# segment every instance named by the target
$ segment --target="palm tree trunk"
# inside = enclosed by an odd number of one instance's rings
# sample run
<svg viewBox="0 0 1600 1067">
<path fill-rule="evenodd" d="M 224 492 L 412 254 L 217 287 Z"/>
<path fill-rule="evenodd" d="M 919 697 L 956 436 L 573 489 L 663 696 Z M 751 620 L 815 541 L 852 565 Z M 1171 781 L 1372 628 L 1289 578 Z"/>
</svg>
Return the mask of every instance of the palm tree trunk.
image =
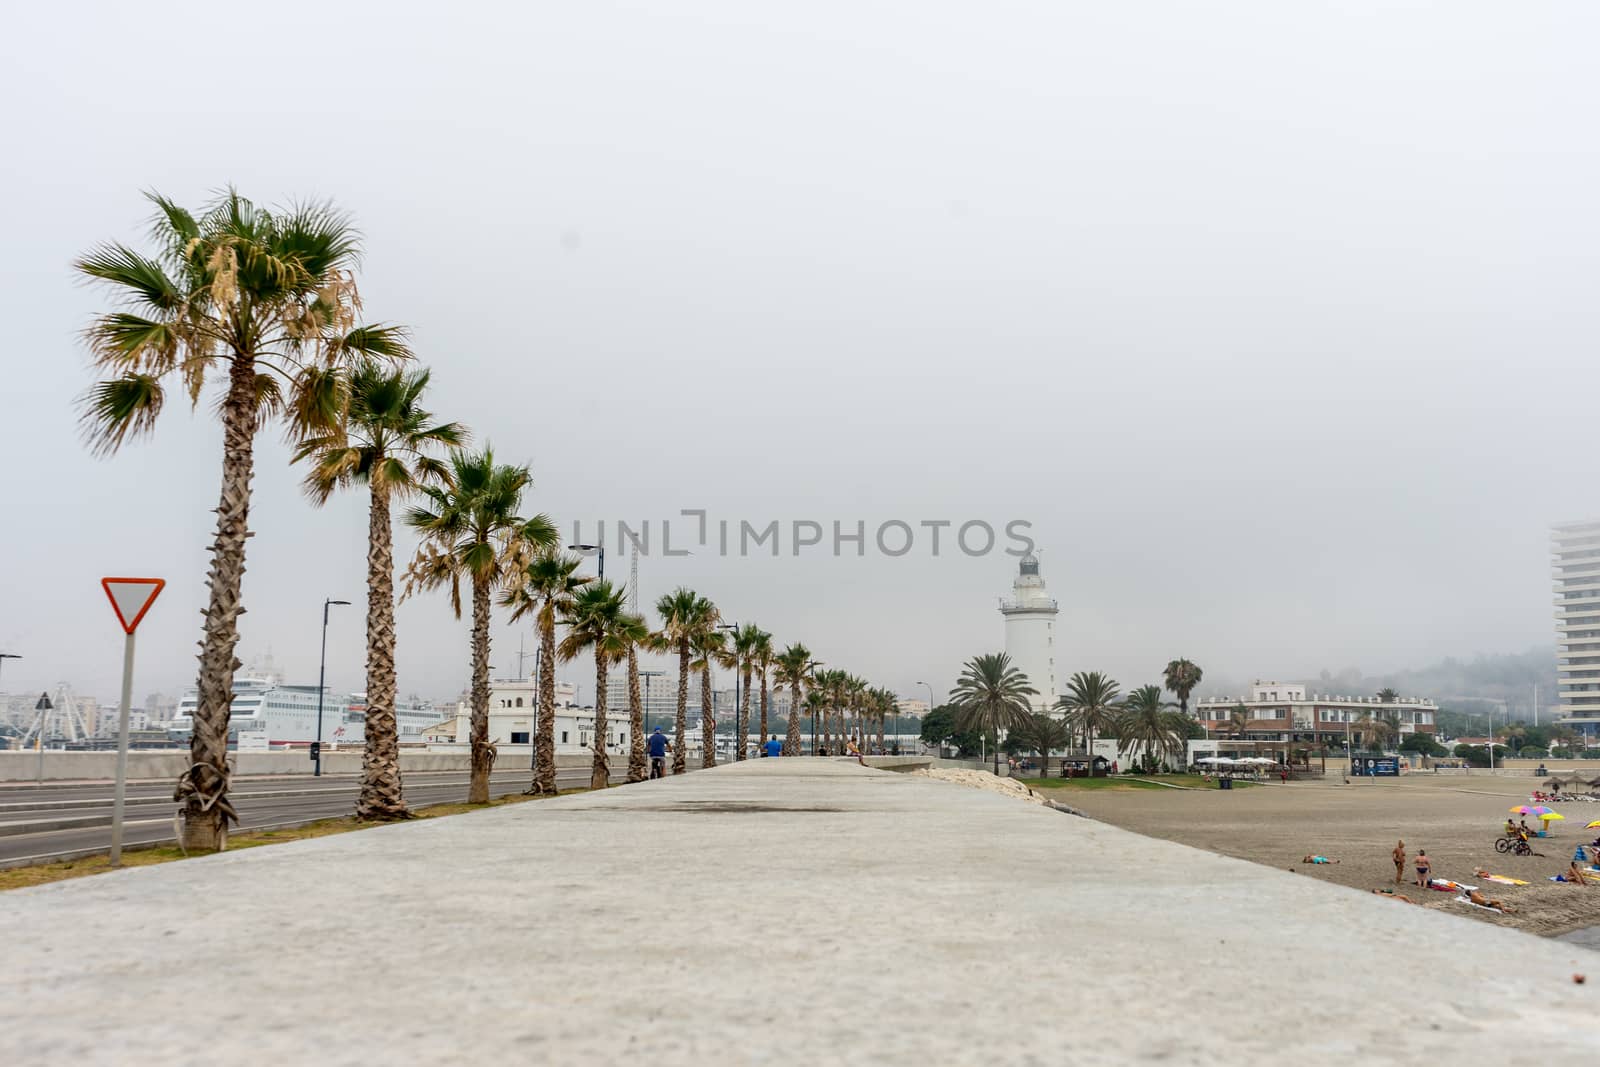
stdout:
<svg viewBox="0 0 1600 1067">
<path fill-rule="evenodd" d="M 743 686 L 740 705 L 737 714 L 737 735 L 735 761 L 745 760 L 748 741 L 749 709 L 752 669 L 747 665 L 744 669 L 742 675 Z"/>
<path fill-rule="evenodd" d="M 472 663 L 470 733 L 470 778 L 467 804 L 486 804 L 489 800 L 489 779 L 495 758 L 495 750 L 488 737 L 490 621 L 490 583 L 474 575 L 472 579 L 473 620 L 471 636 L 471 655 Z"/>
<path fill-rule="evenodd" d="M 702 731 L 703 739 L 702 769 L 716 766 L 716 754 L 715 750 L 716 730 L 711 670 L 708 662 L 702 669 L 701 686 Z"/>
<path fill-rule="evenodd" d="M 768 679 L 767 672 L 764 668 L 761 673 L 759 701 L 760 729 L 757 739 L 758 746 L 764 744 L 768 738 Z"/>
<path fill-rule="evenodd" d="M 609 784 L 609 761 L 606 749 L 607 735 L 607 663 L 605 655 L 597 643 L 595 654 L 596 678 L 596 692 L 594 712 L 594 732 L 590 790 L 605 789 Z"/>
<path fill-rule="evenodd" d="M 628 651 L 628 688 L 630 711 L 630 754 L 627 782 L 643 782 L 648 776 L 644 713 L 640 689 L 640 679 L 636 646 L 630 645 Z"/>
<path fill-rule="evenodd" d="M 678 775 L 686 772 L 686 714 L 690 652 L 687 638 L 679 642 L 679 671 L 676 706 L 675 735 L 673 747 L 672 774 Z"/>
<path fill-rule="evenodd" d="M 394 595 L 391 521 L 389 491 L 380 481 L 370 484 L 368 566 L 368 588 L 365 737 L 361 791 L 355 808 L 359 820 L 378 820 L 410 817 L 403 798 L 395 707 L 396 700 Z"/>
<path fill-rule="evenodd" d="M 555 618 L 549 606 L 544 605 L 537 616 L 540 639 L 539 670 L 539 705 L 536 727 L 534 779 L 528 793 L 534 795 L 556 796 L 558 792 L 556 770 L 554 732 L 555 704 Z"/>
<path fill-rule="evenodd" d="M 798 756 L 802 749 L 800 722 L 803 704 L 802 695 L 802 686 L 797 682 L 790 686 L 791 692 L 791 705 L 787 723 L 786 738 L 783 751 L 785 756 Z"/>
<path fill-rule="evenodd" d="M 242 612 L 241 593 L 253 469 L 253 439 L 256 422 L 255 369 L 252 357 L 235 352 L 230 371 L 230 386 L 221 411 L 224 433 L 222 476 L 208 585 L 210 589 L 203 630 L 191 746 L 191 767 L 180 776 L 173 798 L 184 805 L 180 844 L 187 851 L 220 849 L 226 847 L 227 825 L 237 817 L 228 798 L 227 745 L 234 673 L 242 664 L 234 657 L 238 640 L 237 619 Z"/>
</svg>

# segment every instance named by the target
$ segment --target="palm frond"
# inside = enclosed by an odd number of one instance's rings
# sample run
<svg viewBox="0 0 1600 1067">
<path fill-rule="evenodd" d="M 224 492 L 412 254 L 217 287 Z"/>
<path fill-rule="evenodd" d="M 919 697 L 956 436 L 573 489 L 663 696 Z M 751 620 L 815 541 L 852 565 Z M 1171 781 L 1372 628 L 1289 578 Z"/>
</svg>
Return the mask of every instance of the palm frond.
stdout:
<svg viewBox="0 0 1600 1067">
<path fill-rule="evenodd" d="M 75 270 L 114 287 L 129 301 L 161 312 L 172 313 L 180 308 L 184 300 L 184 294 L 157 262 L 117 243 L 109 243 L 97 247 L 74 263 Z"/>
<path fill-rule="evenodd" d="M 157 377 L 144 374 L 130 374 L 122 377 L 103 381 L 92 387 L 83 398 L 80 426 L 87 443 L 96 455 L 113 454 L 127 439 L 151 433 L 164 404 L 165 392 Z"/>
<path fill-rule="evenodd" d="M 405 360 L 414 357 L 408 341 L 408 330 L 404 327 L 379 324 L 356 327 L 336 339 L 330 347 L 330 355 L 342 358 L 364 357 L 394 361 Z"/>
</svg>

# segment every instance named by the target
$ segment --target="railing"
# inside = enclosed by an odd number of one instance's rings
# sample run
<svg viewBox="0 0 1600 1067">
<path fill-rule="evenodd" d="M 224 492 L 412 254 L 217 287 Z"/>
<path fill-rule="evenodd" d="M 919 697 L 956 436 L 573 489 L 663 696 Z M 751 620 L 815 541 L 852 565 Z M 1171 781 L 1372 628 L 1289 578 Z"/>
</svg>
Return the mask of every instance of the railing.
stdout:
<svg viewBox="0 0 1600 1067">
<path fill-rule="evenodd" d="M 1058 611 L 1057 600 L 1050 598 L 1036 600 L 1023 601 L 1013 598 L 1001 598 L 1000 603 L 1000 611 L 1005 612 L 1010 611 L 1041 610 Z"/>
</svg>

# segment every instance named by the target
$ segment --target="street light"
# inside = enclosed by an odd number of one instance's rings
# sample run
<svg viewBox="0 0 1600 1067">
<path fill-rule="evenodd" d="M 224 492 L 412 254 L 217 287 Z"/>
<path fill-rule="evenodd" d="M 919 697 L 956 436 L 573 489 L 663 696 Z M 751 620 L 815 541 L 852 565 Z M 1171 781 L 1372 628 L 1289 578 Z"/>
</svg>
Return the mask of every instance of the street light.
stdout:
<svg viewBox="0 0 1600 1067">
<path fill-rule="evenodd" d="M 648 737 L 650 731 L 650 679 L 665 674 L 664 670 L 642 670 L 638 672 L 644 683 L 644 695 L 643 724 L 645 733 Z"/>
<path fill-rule="evenodd" d="M 742 720 L 740 700 L 740 678 L 737 663 L 733 669 L 735 688 L 734 711 L 734 735 L 732 743 L 734 750 L 734 758 L 736 762 L 743 759 L 742 746 Z M 737 634 L 739 627 L 737 623 L 725 623 L 717 626 L 717 630 L 726 630 Z"/>
<path fill-rule="evenodd" d="M 321 664 L 319 668 L 319 683 L 316 740 L 313 746 L 312 757 L 314 764 L 314 776 L 321 776 L 321 751 L 323 706 L 325 682 L 326 640 L 330 606 L 335 605 L 349 606 L 350 602 L 342 600 L 325 599 L 321 649 Z"/>
<path fill-rule="evenodd" d="M 814 702 L 811 713 L 810 735 L 810 753 L 813 757 L 817 754 L 816 733 L 816 708 Z M 822 661 L 812 661 L 806 665 L 805 672 L 808 676 L 816 666 L 822 665 Z M 796 707 L 794 711 L 798 712 L 800 708 Z"/>
<path fill-rule="evenodd" d="M 934 709 L 934 692 L 932 686 L 924 681 L 916 683 L 927 688 L 929 693 L 929 712 L 931 713 Z M 920 737 L 919 739 L 919 749 L 920 747 Z"/>
<path fill-rule="evenodd" d="M 592 551 L 598 552 L 598 580 L 604 581 L 604 558 L 605 552 L 603 544 L 573 544 L 566 547 L 570 550 L 587 552 Z"/>
<path fill-rule="evenodd" d="M 0 667 L 3 667 L 3 663 L 5 659 L 18 659 L 23 658 L 20 654 L 0 653 Z"/>
</svg>

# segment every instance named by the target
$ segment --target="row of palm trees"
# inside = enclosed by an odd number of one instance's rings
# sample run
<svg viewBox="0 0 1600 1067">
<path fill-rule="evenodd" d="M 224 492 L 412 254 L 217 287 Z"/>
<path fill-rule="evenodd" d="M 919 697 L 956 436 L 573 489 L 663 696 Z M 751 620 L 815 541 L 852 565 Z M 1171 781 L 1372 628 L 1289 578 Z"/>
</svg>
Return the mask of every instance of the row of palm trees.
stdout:
<svg viewBox="0 0 1600 1067">
<path fill-rule="evenodd" d="M 997 742 L 1001 731 L 1008 731 L 1017 741 L 1046 757 L 1052 749 L 1065 748 L 1081 740 L 1083 750 L 1090 750 L 1097 736 L 1109 735 L 1117 737 L 1119 754 L 1138 748 L 1165 761 L 1182 760 L 1189 734 L 1188 698 L 1203 676 L 1200 667 L 1185 659 L 1170 661 L 1164 674 L 1167 685 L 1179 699 L 1176 705 L 1164 701 L 1162 685 L 1145 685 L 1122 697 L 1118 683 L 1099 671 L 1073 673 L 1066 693 L 1057 699 L 1053 714 L 1036 714 L 1029 699 L 1039 694 L 1005 653 L 978 655 L 966 663 L 951 696 L 957 708 L 957 729 L 986 733 Z M 995 744 L 995 765 L 998 772 L 999 752 Z"/>
<path fill-rule="evenodd" d="M 609 669 L 625 662 L 629 677 L 630 782 L 646 776 L 638 655 L 643 651 L 675 651 L 680 662 L 673 771 L 685 770 L 686 697 L 690 671 L 701 672 L 703 765 L 716 763 L 710 671 L 715 664 L 739 670 L 745 695 L 738 711 L 736 759 L 745 755 L 752 682 L 759 682 L 761 735 L 767 732 L 769 690 L 788 688 L 792 698 L 785 751 L 799 753 L 799 711 L 808 698 L 834 730 L 853 714 L 857 728 L 882 721 L 894 698 L 842 672 L 816 672 L 819 662 L 799 643 L 778 652 L 771 635 L 752 625 L 731 626 L 709 600 L 683 588 L 660 598 L 658 628 L 628 610 L 621 590 L 576 574 L 581 560 L 560 552 L 555 524 L 545 515 L 521 515 L 530 469 L 499 462 L 490 447 L 468 450 L 469 432 L 459 423 L 436 420 L 424 404 L 430 373 L 414 368 L 406 329 L 364 321 L 355 277 L 362 246 L 349 217 L 322 203 L 265 210 L 229 188 L 197 214 L 156 193 L 149 251 L 110 241 L 79 257 L 75 269 L 111 290 L 116 307 L 94 318 L 85 336 L 99 379 L 83 397 L 82 423 L 92 449 L 106 455 L 153 430 L 174 388 L 196 406 L 209 385 L 221 384 L 222 468 L 201 645 L 190 765 L 177 784 L 184 848 L 223 848 L 231 820 L 227 743 L 254 466 L 254 440 L 267 426 L 280 425 L 307 471 L 302 487 L 319 506 L 343 489 L 365 488 L 369 507 L 366 744 L 357 813 L 363 819 L 406 818 L 394 713 L 396 634 L 392 513 L 396 503 L 415 500 L 403 517 L 423 540 L 406 573 L 406 593 L 445 588 L 458 619 L 470 600 L 470 803 L 485 803 L 496 750 L 488 735 L 490 620 L 495 599 L 517 619 L 531 616 L 540 635 L 539 702 L 533 793 L 556 792 L 553 726 L 555 662 L 591 653 L 597 675 L 592 786 L 608 783 L 606 680 Z"/>
</svg>

